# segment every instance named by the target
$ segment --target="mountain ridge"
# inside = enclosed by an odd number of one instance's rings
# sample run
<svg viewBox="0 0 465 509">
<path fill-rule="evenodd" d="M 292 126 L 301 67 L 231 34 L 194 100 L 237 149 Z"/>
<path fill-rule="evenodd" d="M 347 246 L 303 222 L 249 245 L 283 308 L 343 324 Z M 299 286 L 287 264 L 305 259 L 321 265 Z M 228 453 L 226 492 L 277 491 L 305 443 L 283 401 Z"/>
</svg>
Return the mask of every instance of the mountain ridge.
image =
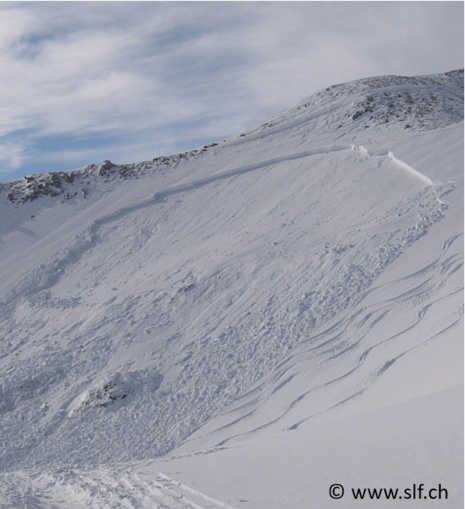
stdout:
<svg viewBox="0 0 465 509">
<path fill-rule="evenodd" d="M 0 244 L 2 250 L 0 292 L 2 353 L 0 363 L 1 470 L 23 472 L 32 467 L 56 473 L 60 468 L 119 468 L 124 462 L 200 456 L 254 442 L 256 436 L 287 441 L 290 432 L 302 437 L 307 427 L 361 407 L 363 411 L 412 400 L 460 385 L 460 325 L 462 321 L 462 204 L 463 106 L 463 70 L 415 80 L 417 88 L 434 81 L 452 82 L 453 95 L 446 87 L 433 88 L 438 99 L 423 109 L 422 121 L 406 129 L 410 116 L 385 123 L 383 98 L 369 102 L 377 107 L 353 118 L 361 94 L 328 110 L 324 91 L 313 95 L 314 109 L 301 103 L 264 123 L 222 141 L 185 154 L 132 165 L 114 165 L 108 161 L 79 170 L 28 178 L 2 185 Z M 326 88 L 339 102 L 344 85 Z M 397 78 L 413 97 L 412 78 Z M 365 119 L 381 111 L 367 130 Z M 337 128 L 341 114 L 350 128 Z M 379 85 L 394 79 L 388 77 L 374 79 Z"/>
<path fill-rule="evenodd" d="M 364 128 L 371 128 L 394 121 L 403 123 L 404 129 L 415 131 L 429 130 L 454 124 L 463 120 L 463 68 L 441 74 L 416 77 L 406 77 L 393 75 L 363 79 L 332 86 L 317 92 L 268 120 L 229 139 L 246 138 L 240 141 L 247 141 L 251 135 L 268 134 L 269 129 L 280 125 L 284 118 L 291 119 L 291 128 L 296 121 L 295 117 L 304 116 L 296 122 L 310 123 L 309 115 L 318 118 L 322 114 L 318 111 L 322 103 L 333 103 L 349 97 L 359 98 L 348 105 L 344 105 L 344 113 L 330 121 L 338 124 L 336 129 L 352 130 L 351 121 L 365 122 Z M 85 197 L 89 190 L 82 186 L 77 190 L 69 186 L 75 179 L 81 183 L 90 178 L 115 179 L 125 179 L 159 171 L 187 158 L 200 157 L 207 151 L 222 143 L 218 141 L 193 150 L 169 156 L 160 156 L 149 161 L 131 164 L 115 164 L 108 160 L 100 164 L 90 164 L 74 170 L 30 175 L 9 183 L 0 183 L 0 195 L 6 193 L 6 199 L 13 203 L 22 203 L 34 200 L 41 196 L 62 196 L 66 199 L 74 198 L 79 194 Z M 441 108 L 433 107 L 438 98 L 434 93 L 439 87 L 448 92 L 443 98 Z M 421 95 L 415 95 L 415 88 L 421 88 Z M 440 111 L 440 119 L 435 118 L 433 113 Z M 322 127 L 318 122 L 314 129 Z M 328 115 L 326 109 L 322 115 Z"/>
</svg>

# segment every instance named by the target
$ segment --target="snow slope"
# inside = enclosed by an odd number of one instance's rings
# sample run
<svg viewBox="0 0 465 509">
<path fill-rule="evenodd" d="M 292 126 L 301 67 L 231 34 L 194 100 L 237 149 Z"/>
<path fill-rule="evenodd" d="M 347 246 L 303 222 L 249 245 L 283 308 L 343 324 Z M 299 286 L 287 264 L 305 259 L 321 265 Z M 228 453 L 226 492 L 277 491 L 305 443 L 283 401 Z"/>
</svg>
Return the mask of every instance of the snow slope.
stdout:
<svg viewBox="0 0 465 509">
<path fill-rule="evenodd" d="M 238 135 L 191 152 L 121 167 L 108 161 L 69 172 L 31 176 L 0 186 L 1 354 L 0 367 L 0 507 L 211 507 L 284 508 L 374 505 L 373 501 L 354 500 L 348 488 L 410 488 L 412 484 L 448 488 L 448 501 L 424 500 L 424 507 L 462 507 L 463 250 L 463 70 L 413 78 L 385 76 L 329 87 L 264 123 Z M 344 500 L 332 500 L 327 491 L 334 482 L 347 486 Z M 376 507 L 393 506 L 392 500 L 376 500 Z"/>
</svg>

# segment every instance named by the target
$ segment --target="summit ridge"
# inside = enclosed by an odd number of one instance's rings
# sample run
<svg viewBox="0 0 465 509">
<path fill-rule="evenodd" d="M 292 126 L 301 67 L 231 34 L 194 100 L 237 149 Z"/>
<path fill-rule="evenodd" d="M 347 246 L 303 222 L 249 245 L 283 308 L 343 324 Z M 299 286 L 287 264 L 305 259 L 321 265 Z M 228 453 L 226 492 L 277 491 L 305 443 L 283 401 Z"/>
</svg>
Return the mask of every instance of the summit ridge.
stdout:
<svg viewBox="0 0 465 509">
<path fill-rule="evenodd" d="M 370 466 L 367 483 L 377 475 L 397 483 L 416 482 L 437 483 L 437 471 L 446 472 L 451 507 L 460 507 L 460 422 L 462 372 L 463 278 L 463 70 L 432 76 L 370 78 L 326 88 L 267 121 L 231 137 L 189 152 L 135 164 L 116 165 L 109 161 L 66 172 L 34 175 L 0 186 L 0 268 L 0 495 L 11 508 L 27 493 L 36 507 L 121 507 L 200 507 L 304 507 L 310 498 L 325 508 L 329 486 L 336 481 L 356 483 L 355 470 Z M 260 468 L 265 480 L 261 485 L 255 474 Z M 333 444 L 340 444 L 335 465 Z"/>
</svg>

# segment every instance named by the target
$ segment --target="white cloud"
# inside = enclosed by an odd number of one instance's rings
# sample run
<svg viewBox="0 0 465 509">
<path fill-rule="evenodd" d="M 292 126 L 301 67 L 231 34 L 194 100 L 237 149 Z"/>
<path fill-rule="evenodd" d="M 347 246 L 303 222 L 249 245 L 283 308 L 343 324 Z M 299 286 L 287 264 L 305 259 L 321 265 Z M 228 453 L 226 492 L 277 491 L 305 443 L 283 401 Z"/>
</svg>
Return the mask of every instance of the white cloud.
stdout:
<svg viewBox="0 0 465 509">
<path fill-rule="evenodd" d="M 0 144 L 0 174 L 4 174 L 6 175 L 10 173 L 21 166 L 26 158 L 24 146 L 20 143 L 7 141 Z"/>
</svg>

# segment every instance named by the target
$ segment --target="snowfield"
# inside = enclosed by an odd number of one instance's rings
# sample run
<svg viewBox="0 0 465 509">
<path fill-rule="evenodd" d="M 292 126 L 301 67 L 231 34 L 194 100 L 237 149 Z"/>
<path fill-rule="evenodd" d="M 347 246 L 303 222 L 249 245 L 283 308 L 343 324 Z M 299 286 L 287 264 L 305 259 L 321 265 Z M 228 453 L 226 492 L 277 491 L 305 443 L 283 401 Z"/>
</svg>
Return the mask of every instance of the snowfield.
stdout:
<svg viewBox="0 0 465 509">
<path fill-rule="evenodd" d="M 412 77 L 384 76 L 329 87 L 273 118 L 238 135 L 189 152 L 131 165 L 116 165 L 108 161 L 68 172 L 34 175 L 0 186 L 0 508 L 206 508 L 284 509 L 348 507 L 463 507 L 463 70 L 439 75 Z M 356 499 L 357 489 L 398 489 L 396 502 L 380 491 L 380 497 Z M 329 490 L 336 483 L 344 488 L 343 498 L 331 498 Z"/>
</svg>

